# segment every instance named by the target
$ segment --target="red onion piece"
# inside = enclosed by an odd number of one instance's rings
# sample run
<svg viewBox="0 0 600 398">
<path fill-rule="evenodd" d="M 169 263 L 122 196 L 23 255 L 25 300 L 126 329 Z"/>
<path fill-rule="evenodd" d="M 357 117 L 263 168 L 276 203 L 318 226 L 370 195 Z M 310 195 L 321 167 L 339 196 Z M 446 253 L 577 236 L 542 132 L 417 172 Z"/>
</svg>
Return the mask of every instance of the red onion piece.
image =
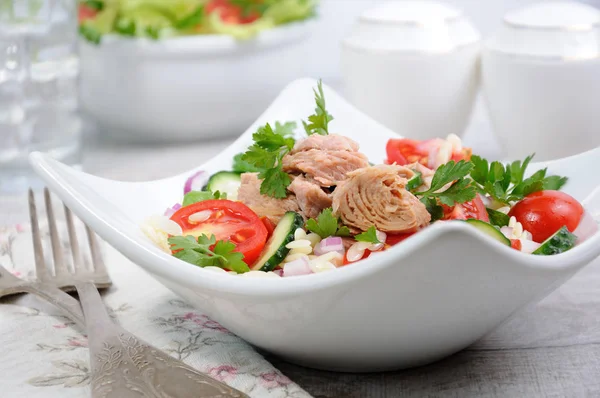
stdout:
<svg viewBox="0 0 600 398">
<path fill-rule="evenodd" d="M 335 251 L 339 253 L 344 254 L 344 247 L 342 238 L 333 236 L 322 240 L 315 246 L 314 251 L 315 255 L 319 256 L 329 252 Z"/>
<path fill-rule="evenodd" d="M 170 218 L 175 212 L 181 208 L 181 204 L 177 203 L 171 207 L 166 209 L 164 213 L 165 216 Z"/>
<path fill-rule="evenodd" d="M 283 277 L 295 276 L 306 275 L 313 273 L 309 265 L 309 261 L 307 257 L 302 257 L 298 259 L 285 264 L 283 268 Z"/>
<path fill-rule="evenodd" d="M 577 244 L 579 244 L 586 240 L 595 234 L 598 230 L 598 223 L 589 212 L 585 210 L 580 221 L 578 226 L 573 232 L 577 237 Z"/>
<path fill-rule="evenodd" d="M 281 277 L 283 277 L 283 269 L 274 269 L 272 272 L 276 274 Z"/>
<path fill-rule="evenodd" d="M 203 178 L 198 178 L 205 172 L 201 171 L 198 171 L 189 177 L 186 181 L 184 185 L 184 194 L 188 194 L 187 193 L 193 190 L 201 190 L 203 182 Z"/>
</svg>

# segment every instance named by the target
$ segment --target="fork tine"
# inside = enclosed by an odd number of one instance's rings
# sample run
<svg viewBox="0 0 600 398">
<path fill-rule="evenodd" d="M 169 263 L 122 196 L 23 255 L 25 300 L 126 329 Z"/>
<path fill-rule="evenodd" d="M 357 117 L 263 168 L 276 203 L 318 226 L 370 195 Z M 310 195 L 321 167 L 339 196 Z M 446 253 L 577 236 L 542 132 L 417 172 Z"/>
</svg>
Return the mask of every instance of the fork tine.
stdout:
<svg viewBox="0 0 600 398">
<path fill-rule="evenodd" d="M 104 263 L 100 252 L 99 251 L 99 246 L 95 234 L 86 223 L 86 230 L 90 247 L 93 268 L 97 273 L 101 273 L 108 274 L 107 270 Z"/>
<path fill-rule="evenodd" d="M 78 269 L 83 263 L 79 245 L 74 225 L 72 213 L 68 207 L 64 204 L 64 210 L 66 218 L 67 225 L 73 260 L 73 268 L 75 273 L 77 273 Z"/>
<path fill-rule="evenodd" d="M 32 231 L 33 243 L 35 258 L 36 276 L 41 281 L 45 281 L 49 279 L 44 257 L 39 228 L 34 194 L 32 189 L 29 189 L 29 196 L 28 194 L 30 219 Z"/>
<path fill-rule="evenodd" d="M 51 199 L 50 192 L 47 187 L 44 190 L 44 196 L 51 240 L 54 263 L 54 271 L 56 276 L 61 275 L 68 274 L 68 270 L 64 261 L 63 250 L 58 232 Z"/>
</svg>

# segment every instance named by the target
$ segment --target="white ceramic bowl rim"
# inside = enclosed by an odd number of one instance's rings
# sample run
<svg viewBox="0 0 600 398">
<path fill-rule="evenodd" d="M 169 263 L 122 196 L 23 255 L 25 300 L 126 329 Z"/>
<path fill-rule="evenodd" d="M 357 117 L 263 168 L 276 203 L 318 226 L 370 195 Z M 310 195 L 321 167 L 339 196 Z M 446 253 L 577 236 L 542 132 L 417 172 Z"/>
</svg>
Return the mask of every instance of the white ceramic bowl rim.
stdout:
<svg viewBox="0 0 600 398">
<path fill-rule="evenodd" d="M 307 292 L 319 290 L 350 282 L 357 282 L 390 266 L 382 261 L 376 261 L 379 256 L 394 256 L 400 266 L 419 266 L 414 264 L 401 264 L 402 260 L 408 257 L 416 250 L 424 250 L 427 245 L 435 244 L 436 240 L 448 234 L 461 234 L 481 243 L 492 253 L 497 253 L 506 257 L 505 267 L 529 269 L 544 273 L 562 272 L 575 267 L 583 260 L 589 261 L 597 256 L 600 245 L 600 232 L 568 252 L 552 256 L 537 256 L 518 252 L 494 240 L 466 223 L 452 222 L 435 224 L 406 239 L 402 244 L 368 258 L 358 263 L 350 264 L 334 271 L 304 276 L 272 279 L 268 278 L 253 279 L 210 272 L 180 260 L 152 246 L 143 246 L 118 228 L 118 225 L 111 225 L 104 217 L 107 211 L 93 204 L 81 188 L 77 189 L 73 188 L 65 181 L 65 171 L 73 175 L 85 175 L 95 180 L 106 180 L 74 170 L 39 152 L 33 152 L 30 156 L 30 161 L 36 172 L 53 185 L 51 187 L 71 208 L 75 203 L 78 213 L 97 220 L 94 229 L 102 236 L 119 236 L 119 243 L 114 246 L 127 256 L 129 249 L 150 272 L 166 279 L 176 280 L 180 283 L 234 294 L 267 297 L 275 295 L 292 296 Z M 600 156 L 600 147 L 575 156 L 543 163 L 544 167 L 577 158 L 596 159 Z M 225 155 L 220 154 L 201 166 L 177 176 L 150 182 L 154 185 L 160 185 L 174 178 L 185 178 L 196 171 L 205 169 L 210 163 Z M 248 137 L 251 128 L 223 152 L 236 153 L 246 148 Z M 304 85 L 314 87 L 317 83 L 311 79 L 301 79 L 289 85 Z M 588 198 L 600 196 L 600 187 L 597 187 Z M 324 85 L 327 95 L 336 95 L 333 91 Z M 134 183 L 120 183 L 125 185 Z"/>
<path fill-rule="evenodd" d="M 214 55 L 236 54 L 240 52 L 253 52 L 281 46 L 305 38 L 309 33 L 311 28 L 316 22 L 312 19 L 277 26 L 258 33 L 256 37 L 246 40 L 238 40 L 231 36 L 218 34 L 206 35 L 195 35 L 175 37 L 158 40 L 152 40 L 145 38 L 133 38 L 112 34 L 104 36 L 99 46 L 93 46 L 88 44 L 90 48 L 96 48 L 101 51 L 103 47 L 111 47 L 120 49 L 125 56 L 156 56 L 160 57 L 187 56 L 195 56 L 199 54 Z M 88 43 L 82 40 L 83 43 Z"/>
</svg>

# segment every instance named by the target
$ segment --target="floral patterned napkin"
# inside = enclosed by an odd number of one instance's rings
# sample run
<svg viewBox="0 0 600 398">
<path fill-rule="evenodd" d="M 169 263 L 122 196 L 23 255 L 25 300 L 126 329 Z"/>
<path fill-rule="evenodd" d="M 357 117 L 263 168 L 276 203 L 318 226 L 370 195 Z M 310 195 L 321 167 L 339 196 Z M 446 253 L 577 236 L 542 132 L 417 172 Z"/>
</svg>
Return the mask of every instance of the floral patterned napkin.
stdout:
<svg viewBox="0 0 600 398">
<path fill-rule="evenodd" d="M 254 397 L 278 398 L 282 397 L 311 397 L 307 393 L 271 365 L 249 345 L 216 322 L 192 308 L 108 245 L 104 245 L 104 257 L 114 285 L 102 295 L 111 313 L 122 326 L 147 341 L 197 369 Z M 87 342 L 85 335 L 56 309 L 28 294 L 13 298 L 4 298 L 0 303 L 0 376 L 1 396 L 14 398 L 89 397 L 89 372 Z M 28 225 L 18 225 L 0 229 L 0 264 L 20 277 L 32 278 L 34 268 L 31 238 Z M 45 255 L 51 253 L 46 238 Z M 47 237 L 47 229 L 42 224 L 42 233 Z M 66 238 L 63 224 L 61 236 Z"/>
</svg>

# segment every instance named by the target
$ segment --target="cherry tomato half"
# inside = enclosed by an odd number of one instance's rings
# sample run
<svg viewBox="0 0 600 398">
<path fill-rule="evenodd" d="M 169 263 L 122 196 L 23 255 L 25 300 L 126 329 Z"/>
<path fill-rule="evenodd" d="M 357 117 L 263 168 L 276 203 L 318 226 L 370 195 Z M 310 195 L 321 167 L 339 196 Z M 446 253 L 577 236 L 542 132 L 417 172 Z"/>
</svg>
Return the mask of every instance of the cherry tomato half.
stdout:
<svg viewBox="0 0 600 398">
<path fill-rule="evenodd" d="M 511 247 L 516 250 L 521 251 L 522 249 L 522 243 L 520 239 L 511 239 Z"/>
<path fill-rule="evenodd" d="M 262 221 L 267 230 L 267 240 L 271 237 L 275 228 L 275 224 L 270 220 L 266 217 L 261 217 L 261 221 Z"/>
<path fill-rule="evenodd" d="M 444 140 L 440 139 L 433 139 L 420 141 L 416 140 L 401 138 L 403 139 L 390 139 L 386 144 L 387 162 L 390 164 L 395 163 L 399 165 L 406 165 L 411 163 L 418 162 L 426 166 L 431 168 L 429 164 L 429 158 L 430 154 L 439 147 Z M 459 151 L 453 151 L 451 159 L 455 161 L 463 160 L 470 160 L 472 152 L 470 148 L 464 148 Z"/>
<path fill-rule="evenodd" d="M 487 222 L 489 222 L 489 217 L 485 206 L 479 194 L 473 200 L 450 207 L 443 205 L 444 211 L 444 215 L 443 220 L 451 220 L 458 219 L 456 220 L 476 219 Z"/>
<path fill-rule="evenodd" d="M 95 18 L 98 12 L 97 10 L 84 4 L 79 4 L 78 11 L 78 21 L 81 22 L 91 19 Z"/>
<path fill-rule="evenodd" d="M 251 23 L 257 20 L 260 16 L 256 11 L 252 11 L 247 15 L 243 15 L 241 7 L 231 4 L 229 0 L 213 0 L 207 4 L 205 9 L 208 14 L 217 11 L 220 15 L 223 22 L 234 25 Z"/>
<path fill-rule="evenodd" d="M 251 265 L 258 259 L 267 239 L 268 231 L 261 219 L 249 208 L 244 203 L 227 200 L 207 200 L 180 208 L 170 218 L 181 226 L 185 235 L 198 236 L 204 234 L 208 236 L 215 235 L 217 240 L 228 240 L 236 244 L 236 251 L 242 253 L 247 264 Z M 208 212 L 206 220 L 199 222 L 188 220 L 191 215 L 204 211 Z"/>
<path fill-rule="evenodd" d="M 584 211 L 583 206 L 575 199 L 569 195 L 563 192 L 551 190 L 546 190 L 532 193 L 514 205 L 508 215 L 515 217 L 517 221 L 521 223 L 524 229 L 530 232 L 534 241 L 540 243 L 546 240 L 562 227 L 566 226 L 569 231 L 573 232 L 578 226 Z"/>
</svg>

